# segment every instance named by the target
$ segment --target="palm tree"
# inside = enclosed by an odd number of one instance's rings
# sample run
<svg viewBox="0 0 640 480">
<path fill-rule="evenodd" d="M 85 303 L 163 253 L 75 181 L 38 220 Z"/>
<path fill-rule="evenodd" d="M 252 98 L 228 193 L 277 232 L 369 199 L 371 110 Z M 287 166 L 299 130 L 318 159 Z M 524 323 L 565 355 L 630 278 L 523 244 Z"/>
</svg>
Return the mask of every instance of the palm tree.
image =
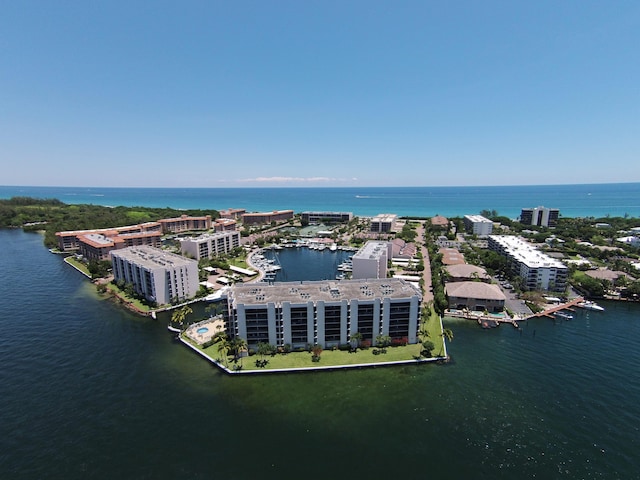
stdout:
<svg viewBox="0 0 640 480">
<path fill-rule="evenodd" d="M 231 342 L 231 348 L 234 352 L 234 355 L 236 360 L 239 355 L 242 363 L 242 356 L 240 356 L 240 353 L 245 350 L 246 350 L 247 346 L 247 341 L 244 339 L 240 337 L 235 337 Z"/>
<path fill-rule="evenodd" d="M 214 335 L 214 342 L 218 344 L 217 349 L 220 356 L 225 359 L 224 360 L 226 366 L 228 363 L 228 353 L 232 346 L 231 342 L 225 332 L 219 332 Z"/>
<path fill-rule="evenodd" d="M 445 328 L 444 328 L 442 332 L 442 336 L 451 342 L 453 340 L 454 336 L 454 335 L 451 329 Z"/>
<path fill-rule="evenodd" d="M 350 341 L 352 349 L 352 350 L 356 350 L 359 345 L 359 344 L 363 337 L 361 333 L 359 332 L 354 332 L 350 337 Z"/>
<path fill-rule="evenodd" d="M 181 308 L 173 312 L 171 319 L 172 323 L 176 323 L 180 325 L 181 329 L 183 327 L 186 317 L 194 311 L 187 305 L 186 305 Z"/>
</svg>

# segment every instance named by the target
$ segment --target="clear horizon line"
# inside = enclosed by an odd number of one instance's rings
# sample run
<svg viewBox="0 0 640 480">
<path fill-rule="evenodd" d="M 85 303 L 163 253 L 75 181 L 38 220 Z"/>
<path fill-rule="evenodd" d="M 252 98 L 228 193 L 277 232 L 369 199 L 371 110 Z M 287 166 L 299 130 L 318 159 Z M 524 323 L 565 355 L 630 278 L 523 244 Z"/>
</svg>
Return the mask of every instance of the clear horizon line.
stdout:
<svg viewBox="0 0 640 480">
<path fill-rule="evenodd" d="M 268 189 L 299 188 L 303 189 L 326 188 L 344 189 L 367 188 L 485 188 L 508 187 L 536 187 L 594 185 L 623 185 L 640 184 L 640 181 L 633 181 L 625 182 L 618 181 L 614 182 L 565 183 L 555 183 L 541 184 L 537 183 L 525 184 L 485 184 L 463 185 L 355 185 L 347 186 L 343 185 L 339 186 L 319 185 L 247 185 L 225 186 L 106 186 L 78 185 L 0 185 L 0 188 L 74 188 L 99 189 L 103 188 L 114 189 Z"/>
</svg>

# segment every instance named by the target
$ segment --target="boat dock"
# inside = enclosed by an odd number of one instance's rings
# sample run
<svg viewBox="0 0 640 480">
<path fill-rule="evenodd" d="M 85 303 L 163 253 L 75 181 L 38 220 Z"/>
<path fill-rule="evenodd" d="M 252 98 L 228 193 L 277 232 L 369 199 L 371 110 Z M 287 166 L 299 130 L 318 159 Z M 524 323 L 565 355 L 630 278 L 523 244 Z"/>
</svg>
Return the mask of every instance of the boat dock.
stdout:
<svg viewBox="0 0 640 480">
<path fill-rule="evenodd" d="M 577 305 L 585 301 L 582 297 L 577 297 L 567 302 L 553 306 L 540 312 L 536 313 L 528 318 L 545 317 L 555 319 L 554 314 L 561 311 L 566 310 L 573 311 L 572 307 L 579 306 Z"/>
</svg>

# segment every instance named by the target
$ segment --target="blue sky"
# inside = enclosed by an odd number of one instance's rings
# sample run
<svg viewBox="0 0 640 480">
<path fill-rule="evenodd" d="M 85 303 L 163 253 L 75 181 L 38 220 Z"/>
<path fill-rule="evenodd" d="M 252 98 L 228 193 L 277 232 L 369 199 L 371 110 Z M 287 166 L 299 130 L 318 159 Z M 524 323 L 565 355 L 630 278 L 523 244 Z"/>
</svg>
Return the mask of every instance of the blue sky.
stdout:
<svg viewBox="0 0 640 480">
<path fill-rule="evenodd" d="M 205 187 L 264 186 L 393 186 L 491 185 L 640 182 L 640 3 L 636 1 L 373 1 L 91 1 L 20 1 L 0 5 L 0 185 Z"/>
</svg>

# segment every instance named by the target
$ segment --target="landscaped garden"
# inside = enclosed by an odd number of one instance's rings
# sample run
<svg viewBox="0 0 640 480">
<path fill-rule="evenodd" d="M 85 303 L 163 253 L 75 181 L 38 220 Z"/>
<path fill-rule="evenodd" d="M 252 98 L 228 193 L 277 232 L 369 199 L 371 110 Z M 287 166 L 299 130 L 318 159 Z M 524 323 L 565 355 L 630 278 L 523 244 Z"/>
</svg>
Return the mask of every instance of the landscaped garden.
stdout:
<svg viewBox="0 0 640 480">
<path fill-rule="evenodd" d="M 430 308 L 426 306 L 422 324 L 419 334 L 419 343 L 409 344 L 399 339 L 392 340 L 388 337 L 380 337 L 388 340 L 386 346 L 369 346 L 369 342 L 352 338 L 351 346 L 346 346 L 324 349 L 320 345 L 311 346 L 303 351 L 289 351 L 289 349 L 261 348 L 257 351 L 234 347 L 234 342 L 222 335 L 202 345 L 198 345 L 183 334 L 181 338 L 196 350 L 201 352 L 229 370 L 236 371 L 258 371 L 325 368 L 359 365 L 368 365 L 398 362 L 424 361 L 431 358 L 445 357 L 444 338 L 440 317 Z M 237 355 L 237 350 L 242 353 Z"/>
</svg>

